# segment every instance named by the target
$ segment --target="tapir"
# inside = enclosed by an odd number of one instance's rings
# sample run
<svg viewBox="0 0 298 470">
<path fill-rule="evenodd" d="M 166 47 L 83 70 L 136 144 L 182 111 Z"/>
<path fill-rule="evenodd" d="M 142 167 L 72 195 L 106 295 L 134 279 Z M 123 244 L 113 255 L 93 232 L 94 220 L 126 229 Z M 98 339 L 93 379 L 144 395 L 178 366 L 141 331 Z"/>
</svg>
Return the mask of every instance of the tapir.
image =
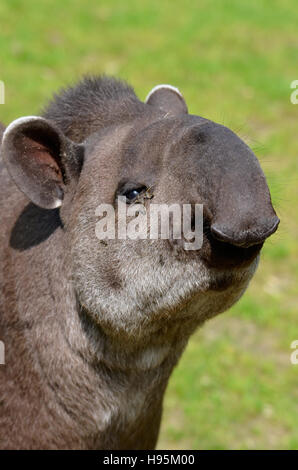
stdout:
<svg viewBox="0 0 298 470">
<path fill-rule="evenodd" d="M 0 448 L 8 449 L 154 449 L 158 438 L 164 393 L 170 376 L 193 332 L 207 320 L 228 309 L 242 296 L 257 268 L 264 241 L 276 231 L 279 221 L 274 209 L 265 176 L 253 151 L 229 128 L 188 112 L 186 102 L 178 89 L 169 85 L 157 85 L 144 102 L 140 101 L 131 87 L 123 81 L 107 77 L 85 77 L 77 85 L 64 89 L 36 116 L 21 117 L 1 129 L 0 196 L 1 217 L 0 236 L 0 339 L 5 344 L 5 364 L 0 366 Z M 152 197 L 145 200 L 146 207 L 152 204 L 203 205 L 203 239 L 199 250 L 186 250 L 182 242 L 171 237 L 167 239 L 98 239 L 95 232 L 96 208 L 104 203 L 114 207 L 117 215 L 116 198 L 123 196 L 128 206 L 150 189 Z"/>
</svg>

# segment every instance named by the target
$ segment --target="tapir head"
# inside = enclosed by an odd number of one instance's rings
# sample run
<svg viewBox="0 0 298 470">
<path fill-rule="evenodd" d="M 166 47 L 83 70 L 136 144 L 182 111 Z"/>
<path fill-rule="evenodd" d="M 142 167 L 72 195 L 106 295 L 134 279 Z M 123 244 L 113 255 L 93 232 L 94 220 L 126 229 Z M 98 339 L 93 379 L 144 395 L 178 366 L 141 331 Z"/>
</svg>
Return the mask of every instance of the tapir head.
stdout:
<svg viewBox="0 0 298 470">
<path fill-rule="evenodd" d="M 279 221 L 272 206 L 269 189 L 257 159 L 247 145 L 228 128 L 197 116 L 188 114 L 185 102 L 179 91 L 169 86 L 159 86 L 152 90 L 144 104 L 138 102 L 136 114 L 129 112 L 129 118 L 86 132 L 83 139 L 76 138 L 78 134 L 61 128 L 54 120 L 36 117 L 21 118 L 10 125 L 4 135 L 1 152 L 9 172 L 17 185 L 34 203 L 48 210 L 59 210 L 63 225 L 68 270 L 79 302 L 102 327 L 110 332 L 133 335 L 137 338 L 183 322 L 193 329 L 197 324 L 229 307 L 241 296 L 256 269 L 260 250 L 264 242 L 277 228 Z M 125 196 L 128 207 L 144 196 L 146 209 L 153 204 L 203 205 L 204 227 L 203 245 L 197 250 L 186 250 L 184 244 L 174 239 L 116 239 L 99 240 L 96 235 L 97 207 L 105 203 L 114 206 L 116 213 L 110 223 L 117 221 L 117 208 L 116 201 L 118 196 Z"/>
</svg>

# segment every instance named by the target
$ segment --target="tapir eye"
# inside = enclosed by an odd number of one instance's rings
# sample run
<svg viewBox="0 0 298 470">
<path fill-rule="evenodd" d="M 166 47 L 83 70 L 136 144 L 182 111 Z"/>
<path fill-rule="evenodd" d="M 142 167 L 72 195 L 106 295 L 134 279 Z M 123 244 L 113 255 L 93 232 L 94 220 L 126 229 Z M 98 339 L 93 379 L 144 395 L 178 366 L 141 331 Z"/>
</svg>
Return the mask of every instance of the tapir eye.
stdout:
<svg viewBox="0 0 298 470">
<path fill-rule="evenodd" d="M 129 182 L 125 183 L 126 184 L 121 185 L 117 192 L 118 195 L 125 196 L 127 200 L 127 204 L 128 203 L 134 202 L 142 193 L 144 193 L 147 189 L 146 185 Z"/>
<path fill-rule="evenodd" d="M 129 201 L 131 201 L 138 197 L 141 193 L 141 191 L 137 189 L 133 189 L 128 191 L 124 194 Z"/>
</svg>

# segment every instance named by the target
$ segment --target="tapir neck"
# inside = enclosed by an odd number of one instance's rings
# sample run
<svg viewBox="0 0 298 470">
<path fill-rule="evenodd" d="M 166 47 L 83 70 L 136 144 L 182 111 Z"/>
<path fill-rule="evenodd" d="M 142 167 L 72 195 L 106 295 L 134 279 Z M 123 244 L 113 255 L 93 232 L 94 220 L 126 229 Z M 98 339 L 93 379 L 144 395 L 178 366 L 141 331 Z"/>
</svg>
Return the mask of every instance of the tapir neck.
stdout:
<svg viewBox="0 0 298 470">
<path fill-rule="evenodd" d="M 46 375 L 46 387 L 51 390 L 53 406 L 59 414 L 66 414 L 61 424 L 65 426 L 65 421 L 70 419 L 75 440 L 64 445 L 68 448 L 120 449 L 146 449 L 154 448 L 157 440 L 161 416 L 163 395 L 172 369 L 177 360 L 177 352 L 162 355 L 160 351 L 147 347 L 142 350 L 119 353 L 120 348 L 115 348 L 114 340 L 110 338 L 82 312 L 77 303 L 75 308 L 70 288 L 68 301 L 69 307 L 73 302 L 74 306 L 57 317 L 55 332 L 55 349 L 51 344 L 47 351 L 43 346 L 39 352 L 39 360 Z M 39 334 L 42 335 L 46 328 L 40 328 Z M 154 358 L 158 358 L 158 363 L 154 364 Z M 56 354 L 53 358 L 53 348 Z"/>
<path fill-rule="evenodd" d="M 114 341 L 101 330 L 80 307 L 66 266 L 61 241 L 64 232 L 59 227 L 48 241 L 27 250 L 8 249 L 2 264 L 5 268 L 5 280 L 2 272 L 4 301 L 2 305 L 1 338 L 6 344 L 6 367 L 1 369 L 0 381 L 5 383 L 6 391 L 10 397 L 9 422 L 2 423 L 7 429 L 4 446 L 20 448 L 74 448 L 85 449 L 154 448 L 157 438 L 161 416 L 162 400 L 169 376 L 179 354 L 169 351 L 146 347 L 140 350 L 126 352 L 114 347 Z M 14 427 L 19 419 L 18 410 L 22 407 L 23 434 Z M 43 275 L 28 279 L 25 271 L 34 273 L 41 268 Z M 22 385 L 16 379 L 22 375 Z M 28 393 L 24 396 L 24 386 Z M 33 418 L 35 425 L 31 426 Z M 9 291 L 11 295 L 4 295 Z"/>
</svg>

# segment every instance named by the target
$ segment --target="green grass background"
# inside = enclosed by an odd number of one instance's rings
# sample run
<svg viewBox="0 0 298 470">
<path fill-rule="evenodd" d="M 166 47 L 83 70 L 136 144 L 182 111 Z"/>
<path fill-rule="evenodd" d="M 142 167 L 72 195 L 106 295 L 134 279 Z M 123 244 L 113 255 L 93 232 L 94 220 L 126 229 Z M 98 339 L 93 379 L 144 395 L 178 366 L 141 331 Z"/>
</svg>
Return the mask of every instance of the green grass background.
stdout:
<svg viewBox="0 0 298 470">
<path fill-rule="evenodd" d="M 194 335 L 170 381 L 165 400 L 164 415 L 158 448 L 225 449 L 298 448 L 298 366 L 290 364 L 291 342 L 298 338 L 297 306 L 298 298 L 297 222 L 298 196 L 297 190 L 298 106 L 290 103 L 290 83 L 298 77 L 298 3 L 294 0 L 182 0 L 100 0 L 51 0 L 2 0 L 0 4 L 0 78 L 6 84 L 6 104 L 0 106 L 0 119 L 6 123 L 21 115 L 35 114 L 58 88 L 75 81 L 84 73 L 107 73 L 126 79 L 134 86 L 141 100 L 158 83 L 169 83 L 179 87 L 184 94 L 190 111 L 229 126 L 246 140 L 255 151 L 267 176 L 276 208 L 281 220 L 280 230 L 266 243 L 258 271 L 243 299 L 228 312 L 212 320 Z"/>
</svg>

